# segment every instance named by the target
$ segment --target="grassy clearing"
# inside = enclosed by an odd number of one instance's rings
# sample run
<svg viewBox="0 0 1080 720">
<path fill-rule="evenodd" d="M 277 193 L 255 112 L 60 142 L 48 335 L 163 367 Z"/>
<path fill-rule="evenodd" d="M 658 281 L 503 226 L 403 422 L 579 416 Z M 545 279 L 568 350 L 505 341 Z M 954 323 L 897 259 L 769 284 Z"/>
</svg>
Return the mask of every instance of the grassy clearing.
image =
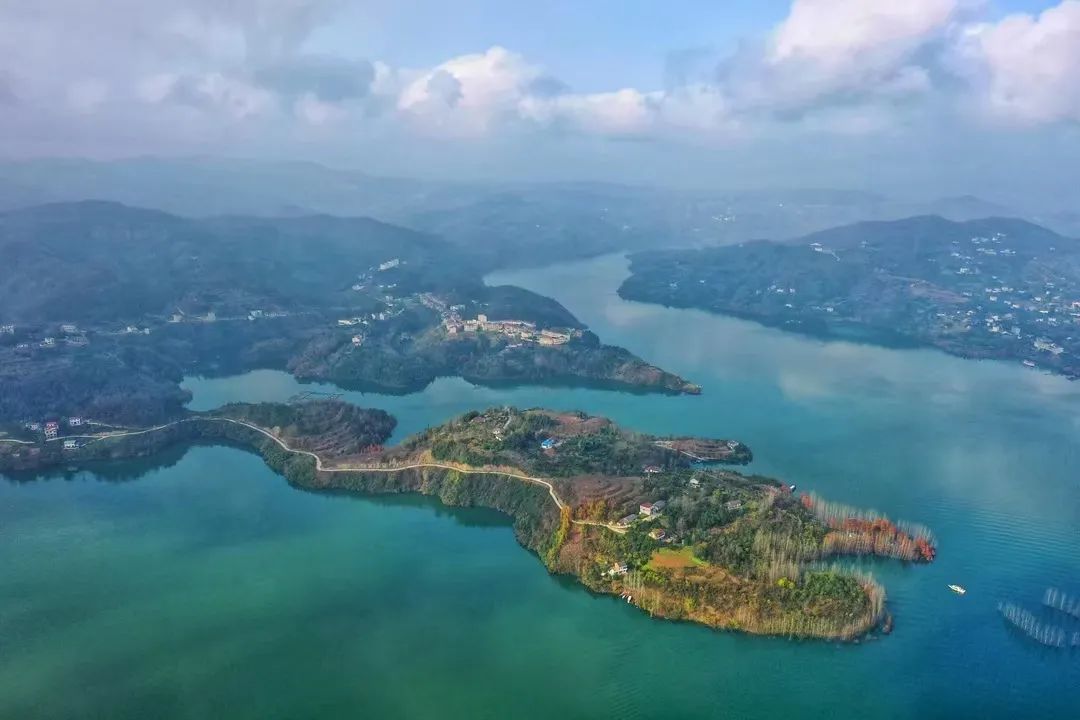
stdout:
<svg viewBox="0 0 1080 720">
<path fill-rule="evenodd" d="M 673 569 L 705 566 L 707 563 L 694 555 L 690 547 L 680 548 L 661 548 L 654 553 L 646 567 L 653 570 L 668 569 Z"/>
</svg>

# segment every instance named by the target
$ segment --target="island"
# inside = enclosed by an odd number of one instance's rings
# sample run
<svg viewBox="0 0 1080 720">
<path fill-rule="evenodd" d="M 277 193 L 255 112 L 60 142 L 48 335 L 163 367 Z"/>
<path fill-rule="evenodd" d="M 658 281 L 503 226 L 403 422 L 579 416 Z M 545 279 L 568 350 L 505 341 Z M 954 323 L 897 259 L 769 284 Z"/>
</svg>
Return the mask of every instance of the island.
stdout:
<svg viewBox="0 0 1080 720">
<path fill-rule="evenodd" d="M 788 242 L 759 241 L 709 249 L 644 252 L 631 256 L 631 274 L 618 289 L 622 298 L 681 308 L 695 308 L 742 318 L 804 334 L 898 346 L 931 346 L 961 357 L 1011 360 L 1076 379 L 1080 374 L 1080 243 L 1023 220 L 994 218 L 957 223 L 929 215 L 890 222 L 868 222 L 822 231 Z"/>
<path fill-rule="evenodd" d="M 195 443 L 229 444 L 254 451 L 295 486 L 312 491 L 427 494 L 447 504 L 496 508 L 510 516 L 519 542 L 536 554 L 551 572 L 573 576 L 592 592 L 616 596 L 653 616 L 749 633 L 850 640 L 891 625 L 883 588 L 871 577 L 831 564 L 842 555 L 878 555 L 916 564 L 933 561 L 937 550 L 929 530 L 829 502 L 772 479 L 731 469 L 752 460 L 751 449 L 736 440 L 656 436 L 624 429 L 609 420 L 580 413 L 506 407 L 470 412 L 387 447 L 396 420 L 389 414 L 335 400 L 300 400 L 289 403 L 233 404 L 148 427 L 119 427 L 88 418 L 44 416 L 30 423 L 0 427 L 0 473 L 31 478 L 46 467 L 78 467 L 125 458 L 147 456 Z"/>
<path fill-rule="evenodd" d="M 287 370 L 303 381 L 329 381 L 343 388 L 401 394 L 418 391 L 440 376 L 459 376 L 478 384 L 560 384 L 676 394 L 701 392 L 696 385 L 650 364 L 622 348 L 604 344 L 558 302 L 517 287 L 492 287 L 483 283 L 483 265 L 469 253 L 434 236 L 364 218 L 309 216 L 282 218 L 187 218 L 105 202 L 79 202 L 34 207 L 0 214 L 0 253 L 5 265 L 0 292 L 0 419 L 25 419 L 34 414 L 89 415 L 102 421 L 133 424 L 159 423 L 179 416 L 188 397 L 179 385 L 186 375 L 220 376 L 260 368 Z"/>
</svg>

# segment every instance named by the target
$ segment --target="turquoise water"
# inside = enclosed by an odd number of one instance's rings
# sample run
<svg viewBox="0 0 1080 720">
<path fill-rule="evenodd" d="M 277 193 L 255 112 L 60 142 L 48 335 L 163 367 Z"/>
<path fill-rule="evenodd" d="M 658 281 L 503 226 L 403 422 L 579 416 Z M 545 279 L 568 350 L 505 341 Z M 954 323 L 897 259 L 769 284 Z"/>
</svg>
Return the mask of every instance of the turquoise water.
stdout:
<svg viewBox="0 0 1080 720">
<path fill-rule="evenodd" d="M 445 378 L 406 398 L 346 393 L 353 402 L 386 408 L 399 417 L 398 438 L 469 408 L 508 404 L 587 410 L 643 430 L 739 437 L 755 450 L 754 471 L 776 475 L 835 499 L 926 524 L 939 536 L 940 559 L 928 568 L 873 562 L 897 621 L 893 636 L 846 645 L 754 638 L 652 620 L 612 598 L 591 596 L 572 581 L 548 576 L 537 559 L 516 544 L 508 523 L 495 512 L 448 510 L 422 498 L 373 499 L 315 495 L 292 490 L 255 457 L 235 449 L 202 447 L 164 457 L 155 465 L 128 464 L 0 487 L 0 718 L 14 717 L 630 717 L 1071 717 L 1080 703 L 1080 654 L 1044 650 L 1007 628 L 994 610 L 1006 598 L 1035 609 L 1047 584 L 1080 593 L 1080 385 L 1009 364 L 963 361 L 931 351 L 903 351 L 801 338 L 727 318 L 624 302 L 614 294 L 627 266 L 620 257 L 494 277 L 556 297 L 600 335 L 704 386 L 702 397 L 654 397 L 588 390 L 525 388 L 492 390 Z M 237 378 L 188 380 L 196 409 L 236 400 L 285 399 L 302 387 L 283 373 L 257 372 Z M 962 598 L 944 588 L 953 581 L 969 588 Z"/>
</svg>

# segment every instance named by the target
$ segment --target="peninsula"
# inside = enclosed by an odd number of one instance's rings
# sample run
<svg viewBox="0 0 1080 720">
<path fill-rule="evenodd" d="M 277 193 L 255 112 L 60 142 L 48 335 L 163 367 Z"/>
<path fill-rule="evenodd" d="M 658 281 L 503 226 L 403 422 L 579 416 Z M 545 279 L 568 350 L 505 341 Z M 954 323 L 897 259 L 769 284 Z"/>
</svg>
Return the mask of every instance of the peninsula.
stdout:
<svg viewBox="0 0 1080 720">
<path fill-rule="evenodd" d="M 234 374 L 257 368 L 285 369 L 300 379 L 332 382 L 344 388 L 400 394 L 419 391 L 439 376 L 459 376 L 478 384 L 554 384 L 603 387 L 639 392 L 699 393 L 698 387 L 639 358 L 622 348 L 604 344 L 558 302 L 517 287 L 490 287 L 483 282 L 483 267 L 467 252 L 433 236 L 363 218 L 316 216 L 269 219 L 240 217 L 192 219 L 105 202 L 82 202 L 37 207 L 0 214 L 0 255 L 5 261 L 0 297 L 0 419 L 17 420 L 36 414 L 89 415 L 106 422 L 147 425 L 178 418 L 188 397 L 179 386 L 184 376 Z"/>
<path fill-rule="evenodd" d="M 600 417 L 538 409 L 497 408 L 467 414 L 418 434 L 393 447 L 384 446 L 396 423 L 388 413 L 330 400 L 291 403 L 234 404 L 150 427 L 114 428 L 86 418 L 47 418 L 21 426 L 6 426 L 0 436 L 0 473 L 14 473 L 155 454 L 170 446 L 198 443 L 230 443 L 253 450 L 294 485 L 307 489 L 383 493 L 417 492 L 438 497 L 446 504 L 493 507 L 512 516 L 517 538 L 553 572 L 572 575 L 594 592 L 616 595 L 654 616 L 751 633 L 839 639 L 857 638 L 885 622 L 884 591 L 872 578 L 837 569 L 825 563 L 841 555 L 874 554 L 912 562 L 932 562 L 935 550 L 930 532 L 825 502 L 772 479 L 736 472 L 723 466 L 750 462 L 751 450 L 738 441 L 656 436 L 630 431 Z"/>
<path fill-rule="evenodd" d="M 725 314 L 800 333 L 892 345 L 931 346 L 962 357 L 1011 360 L 1073 378 L 1080 376 L 1080 243 L 1023 220 L 996 218 L 957 223 L 931 216 L 888 222 L 869 222 L 823 231 L 785 243 L 760 241 L 710 249 L 646 252 L 632 256 L 631 275 L 620 287 L 619 295 L 628 299 Z"/>
</svg>

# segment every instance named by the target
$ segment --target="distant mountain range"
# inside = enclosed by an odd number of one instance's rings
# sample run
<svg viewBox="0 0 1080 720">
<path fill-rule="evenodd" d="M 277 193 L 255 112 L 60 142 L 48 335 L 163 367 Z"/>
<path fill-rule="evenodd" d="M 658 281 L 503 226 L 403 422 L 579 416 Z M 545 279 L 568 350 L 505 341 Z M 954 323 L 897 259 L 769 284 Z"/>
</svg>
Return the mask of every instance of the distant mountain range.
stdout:
<svg viewBox="0 0 1080 720">
<path fill-rule="evenodd" d="M 436 237 L 366 218 L 338 218 L 318 215 L 288 218 L 227 217 L 195 219 L 103 201 L 49 204 L 0 214 L 0 253 L 5 259 L 5 271 L 0 277 L 0 298 L 4 316 L 21 321 L 135 321 L 147 315 L 166 316 L 176 311 L 197 312 L 214 303 L 219 312 L 287 306 L 292 308 L 344 304 L 358 273 L 396 257 L 410 269 L 402 281 L 427 289 L 480 281 L 458 252 Z"/>
<path fill-rule="evenodd" d="M 365 216 L 442 236 L 473 254 L 487 268 L 540 264 L 613 252 L 729 244 L 760 237 L 787 238 L 863 220 L 888 220 L 923 214 L 937 214 L 957 221 L 989 216 L 1025 216 L 1020 212 L 970 196 L 947 198 L 923 203 L 899 202 L 872 193 L 839 189 L 804 189 L 739 191 L 688 191 L 602 183 L 458 183 L 380 177 L 349 170 L 337 170 L 315 164 L 195 158 L 183 159 L 144 158 L 110 162 L 79 160 L 42 160 L 0 163 L 0 210 L 44 203 L 101 199 L 193 217 L 228 215 L 291 217 L 320 213 L 341 216 Z M 1080 235 L 1080 216 L 1064 214 L 1025 217 L 1067 234 Z"/>
</svg>

